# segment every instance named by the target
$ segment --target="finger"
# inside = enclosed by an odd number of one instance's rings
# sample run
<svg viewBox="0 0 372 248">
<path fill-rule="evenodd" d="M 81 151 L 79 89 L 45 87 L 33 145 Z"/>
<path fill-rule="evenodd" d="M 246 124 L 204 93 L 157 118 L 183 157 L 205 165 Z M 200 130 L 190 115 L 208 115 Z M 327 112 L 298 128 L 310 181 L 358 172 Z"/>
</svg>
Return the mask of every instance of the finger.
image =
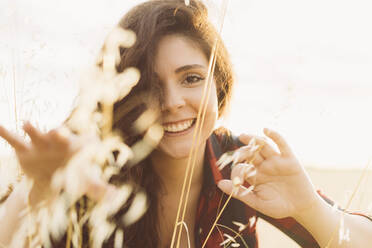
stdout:
<svg viewBox="0 0 372 248">
<path fill-rule="evenodd" d="M 254 154 L 253 155 L 251 159 L 246 162 L 248 162 L 257 166 L 261 165 L 264 161 L 265 159 L 262 157 L 260 152 L 259 151 Z"/>
<path fill-rule="evenodd" d="M 263 146 L 263 145 L 267 144 L 266 140 L 265 139 L 267 138 L 254 135 L 242 134 L 239 136 L 239 140 L 244 144 L 247 145 L 251 145 L 251 146 L 256 144 L 257 145 Z"/>
<path fill-rule="evenodd" d="M 232 194 L 233 197 L 243 202 L 247 205 L 254 209 L 261 209 L 264 204 L 264 202 L 258 197 L 257 196 L 254 190 L 254 186 L 247 187 L 241 186 L 239 186 L 239 188 L 235 187 L 232 181 L 230 180 L 222 180 L 218 182 L 218 186 L 224 193 L 228 195 Z"/>
<path fill-rule="evenodd" d="M 247 166 L 245 164 L 241 163 L 240 164 L 236 164 L 233 168 L 231 172 L 231 180 L 233 180 L 234 178 L 238 178 L 242 181 L 240 182 L 244 182 L 245 178 L 245 173 Z"/>
<path fill-rule="evenodd" d="M 24 130 L 29 136 L 30 137 L 33 144 L 40 147 L 44 147 L 48 146 L 48 141 L 45 135 L 43 134 L 36 128 L 31 124 L 28 121 L 23 127 Z"/>
<path fill-rule="evenodd" d="M 28 146 L 27 145 L 22 138 L 15 134 L 13 134 L 6 129 L 4 127 L 0 126 L 0 137 L 1 137 L 7 141 L 15 150 L 19 152 L 24 151 L 26 150 Z"/>
<path fill-rule="evenodd" d="M 260 153 L 264 159 L 267 159 L 274 156 L 279 156 L 280 154 L 269 144 L 265 144 L 267 145 L 264 145 L 260 151 Z"/>
<path fill-rule="evenodd" d="M 254 186 L 252 185 L 248 187 L 248 188 L 241 185 L 239 186 L 234 185 L 233 181 L 232 180 L 228 180 L 224 179 L 226 180 L 221 180 L 218 182 L 218 186 L 224 193 L 230 195 L 231 193 L 233 197 L 244 202 L 245 202 L 246 197 L 249 195 L 253 195 Z"/>
<path fill-rule="evenodd" d="M 251 163 L 256 165 L 260 165 L 264 160 L 264 159 L 260 154 L 260 152 L 256 149 L 259 149 L 259 147 L 255 147 L 246 146 L 239 148 L 234 154 L 234 158 L 233 162 L 234 164 L 241 163 Z"/>
<path fill-rule="evenodd" d="M 256 172 L 257 171 L 254 165 L 250 164 L 240 163 L 233 167 L 231 174 L 231 179 L 238 178 L 242 183 L 246 181 L 251 184 L 254 184 Z"/>
<path fill-rule="evenodd" d="M 291 149 L 283 137 L 278 133 L 270 129 L 266 128 L 264 130 L 265 135 L 267 136 L 274 141 L 277 145 L 280 151 L 283 156 L 287 156 L 292 155 L 292 153 Z"/>
<path fill-rule="evenodd" d="M 266 140 L 265 137 L 254 136 L 245 134 L 243 134 L 239 136 L 240 141 L 245 144 L 249 144 L 252 140 L 253 138 L 255 139 L 255 143 L 261 147 L 260 152 L 263 158 L 266 159 L 273 156 L 278 156 L 279 154 L 275 149 L 275 148 L 270 145 Z"/>
<path fill-rule="evenodd" d="M 56 129 L 52 129 L 54 130 L 49 131 L 47 135 L 48 139 L 51 141 L 49 142 L 62 147 L 66 147 L 69 145 L 69 141 L 68 136 L 63 133 L 62 130 Z"/>
<path fill-rule="evenodd" d="M 256 136 L 245 134 L 241 134 L 240 136 L 239 134 L 239 139 L 243 144 L 248 145 L 250 141 L 254 138 L 258 138 Z"/>
<path fill-rule="evenodd" d="M 48 134 L 50 138 L 52 144 L 56 146 L 56 147 L 65 151 L 68 151 L 70 155 L 72 155 L 79 151 L 85 144 L 93 142 L 96 142 L 96 140 L 89 139 L 87 138 L 83 139 L 82 137 L 72 134 L 71 131 L 64 127 L 59 128 L 51 130 Z"/>
</svg>

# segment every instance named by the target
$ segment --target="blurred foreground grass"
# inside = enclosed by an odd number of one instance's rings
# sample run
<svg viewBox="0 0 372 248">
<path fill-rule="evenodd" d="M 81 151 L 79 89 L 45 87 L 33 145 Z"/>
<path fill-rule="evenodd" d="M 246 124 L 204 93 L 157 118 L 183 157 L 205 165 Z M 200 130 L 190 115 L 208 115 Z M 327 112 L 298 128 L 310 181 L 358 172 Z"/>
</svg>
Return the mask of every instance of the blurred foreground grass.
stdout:
<svg viewBox="0 0 372 248">
<path fill-rule="evenodd" d="M 306 168 L 307 171 L 316 189 L 320 189 L 323 193 L 336 202 L 342 207 L 345 207 L 352 193 L 355 189 L 364 170 L 358 169 L 352 169 L 342 170 L 330 169 Z M 261 248 L 283 247 L 288 248 L 292 248 L 299 247 L 296 243 L 283 234 L 274 227 L 262 220 L 259 220 L 258 225 L 259 242 Z M 349 210 L 372 214 L 372 172 L 370 169 L 364 177 L 358 190 L 352 201 Z M 0 157 L 0 194 L 3 194 L 7 190 L 8 184 L 14 182 L 17 177 L 17 168 L 16 161 L 13 156 L 6 157 Z"/>
</svg>

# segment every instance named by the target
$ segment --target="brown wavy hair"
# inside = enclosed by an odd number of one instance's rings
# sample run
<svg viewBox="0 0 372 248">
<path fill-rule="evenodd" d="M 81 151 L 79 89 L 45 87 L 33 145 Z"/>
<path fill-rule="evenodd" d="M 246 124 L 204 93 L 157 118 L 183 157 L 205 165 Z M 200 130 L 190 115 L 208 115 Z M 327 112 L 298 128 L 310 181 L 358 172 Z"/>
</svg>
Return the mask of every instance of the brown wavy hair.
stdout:
<svg viewBox="0 0 372 248">
<path fill-rule="evenodd" d="M 163 91 L 160 83 L 155 80 L 154 71 L 154 59 L 157 46 L 162 37 L 173 34 L 179 34 L 196 43 L 208 59 L 210 58 L 215 42 L 219 43 L 215 52 L 216 60 L 214 75 L 217 91 L 219 110 L 219 118 L 223 115 L 227 108 L 231 95 L 234 79 L 228 53 L 218 33 L 208 19 L 208 12 L 206 7 L 201 1 L 191 0 L 187 7 L 184 0 L 151 0 L 134 7 L 119 21 L 119 27 L 135 31 L 137 38 L 136 42 L 131 48 L 120 48 L 121 61 L 117 67 L 117 73 L 121 72 L 128 67 L 137 67 L 141 73 L 141 79 L 128 96 L 114 105 L 114 129 L 120 130 L 129 146 L 141 138 L 141 134 L 136 134 L 131 127 L 134 120 L 149 107 L 149 100 L 162 104 Z M 127 227 L 123 227 L 125 235 L 124 240 L 126 247 L 158 247 L 159 240 L 158 229 L 158 194 L 161 187 L 161 183 L 151 165 L 149 159 L 145 160 L 134 166 L 124 166 L 121 173 L 112 177 L 110 182 L 117 184 L 130 181 L 135 183 L 146 191 L 149 202 L 149 209 L 139 221 Z"/>
</svg>

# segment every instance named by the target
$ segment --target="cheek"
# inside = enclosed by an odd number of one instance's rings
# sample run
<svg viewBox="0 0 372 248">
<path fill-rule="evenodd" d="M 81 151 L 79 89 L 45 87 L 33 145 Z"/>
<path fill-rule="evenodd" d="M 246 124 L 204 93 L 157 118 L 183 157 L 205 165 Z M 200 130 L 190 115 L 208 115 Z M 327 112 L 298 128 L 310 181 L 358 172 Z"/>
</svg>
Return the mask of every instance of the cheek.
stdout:
<svg viewBox="0 0 372 248">
<path fill-rule="evenodd" d="M 218 102 L 217 91 L 215 83 L 213 83 L 213 85 L 211 87 L 209 97 L 208 95 L 207 99 L 203 99 L 203 90 L 200 90 L 196 92 L 194 92 L 193 96 L 192 96 L 194 100 L 193 101 L 194 108 L 195 108 L 197 112 L 202 106 L 202 100 L 207 101 L 208 101 L 207 107 L 205 115 L 207 115 L 205 117 L 209 116 L 210 119 L 215 113 L 216 117 L 213 118 L 218 118 Z"/>
</svg>

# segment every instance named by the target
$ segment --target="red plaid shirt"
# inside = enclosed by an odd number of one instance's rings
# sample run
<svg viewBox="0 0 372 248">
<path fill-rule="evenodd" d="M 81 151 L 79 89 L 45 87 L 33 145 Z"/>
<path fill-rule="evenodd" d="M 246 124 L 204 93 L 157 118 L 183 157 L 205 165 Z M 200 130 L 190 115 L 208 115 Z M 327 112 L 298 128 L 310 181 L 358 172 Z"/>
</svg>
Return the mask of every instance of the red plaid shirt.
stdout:
<svg viewBox="0 0 372 248">
<path fill-rule="evenodd" d="M 232 198 L 223 212 L 218 222 L 207 241 L 206 248 L 227 247 L 238 247 L 233 245 L 234 242 L 226 242 L 222 244 L 229 237 L 224 234 L 234 237 L 235 241 L 240 244 L 240 247 L 258 248 L 256 229 L 257 218 L 262 218 L 275 226 L 304 248 L 313 248 L 320 247 L 310 233 L 293 218 L 274 219 L 263 214 L 246 205 L 238 200 Z M 219 135 L 213 134 L 207 141 L 205 164 L 205 176 L 204 183 L 200 198 L 196 220 L 195 236 L 196 237 L 196 246 L 201 248 L 217 216 L 228 197 L 217 186 L 217 182 L 225 178 L 230 178 L 231 167 L 227 166 L 221 171 L 218 170 L 216 163 L 218 159 L 224 152 L 238 148 L 241 144 L 237 142 L 227 142 L 227 146 L 223 144 L 226 135 Z M 248 226 L 243 231 L 239 232 L 239 226 L 232 221 L 241 223 Z M 327 202 L 332 203 L 329 199 L 321 195 Z"/>
</svg>

